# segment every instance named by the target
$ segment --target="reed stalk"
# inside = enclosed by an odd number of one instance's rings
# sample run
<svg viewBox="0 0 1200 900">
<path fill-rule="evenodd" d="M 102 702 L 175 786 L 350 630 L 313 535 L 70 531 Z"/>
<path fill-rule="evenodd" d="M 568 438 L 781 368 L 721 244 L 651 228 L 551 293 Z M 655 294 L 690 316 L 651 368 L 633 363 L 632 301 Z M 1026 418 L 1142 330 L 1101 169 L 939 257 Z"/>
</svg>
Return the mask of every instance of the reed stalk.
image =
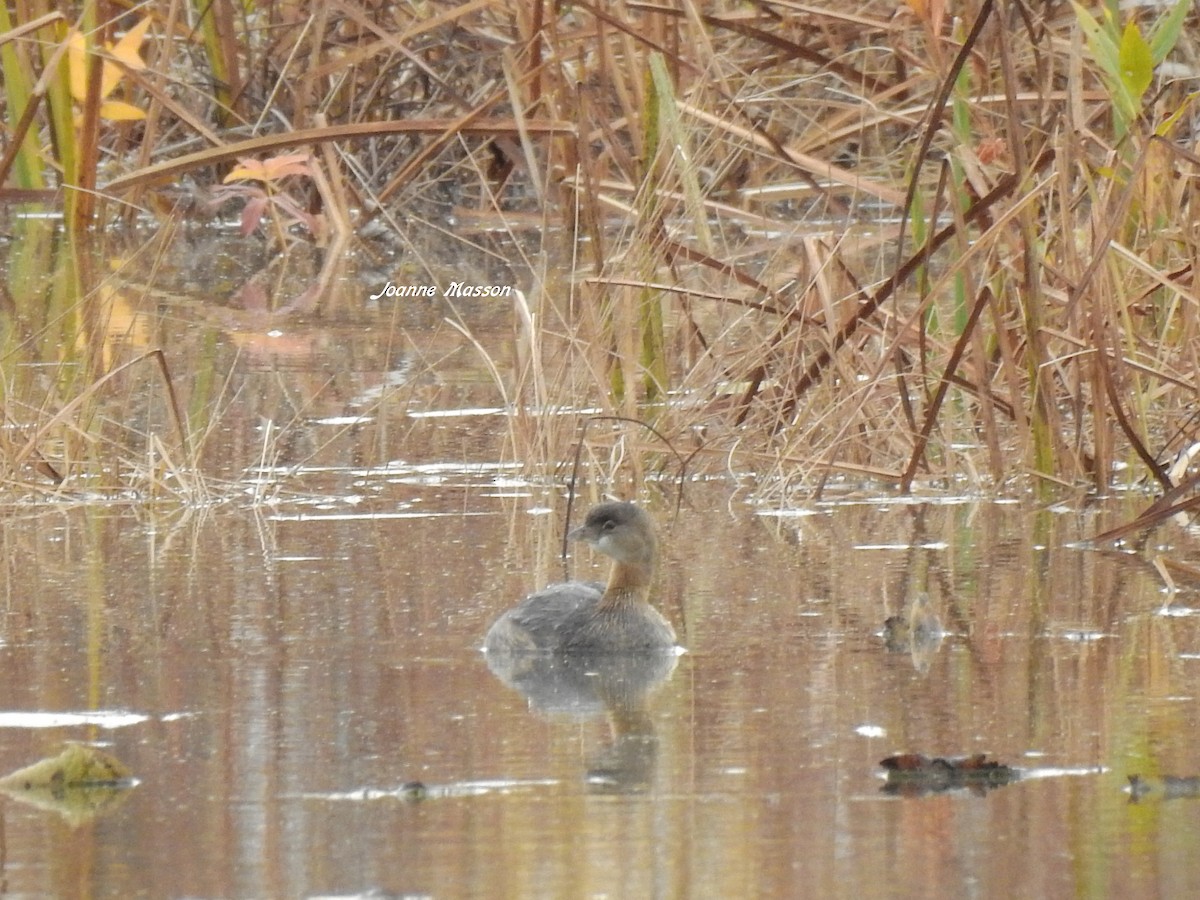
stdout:
<svg viewBox="0 0 1200 900">
<path fill-rule="evenodd" d="M 39 52 L 25 32 L 0 42 L 6 128 L 5 187 L 67 186 L 72 227 L 83 232 L 110 215 L 92 196 L 163 210 L 183 177 L 197 183 L 198 206 L 243 157 L 264 165 L 293 146 L 311 147 L 319 177 L 280 186 L 291 208 L 325 216 L 344 243 L 380 217 L 395 231 L 469 215 L 537 220 L 545 263 L 515 263 L 529 289 L 512 313 L 521 350 L 507 371 L 487 346 L 500 396 L 515 410 L 599 409 L 652 421 L 665 438 L 722 471 L 736 457 L 786 493 L 843 472 L 917 490 L 929 484 L 995 488 L 1024 475 L 1051 490 L 1067 483 L 1105 492 L 1117 478 L 1162 478 L 1165 463 L 1194 439 L 1200 309 L 1191 282 L 1200 244 L 1187 226 L 1200 164 L 1183 135 L 1195 101 L 1186 91 L 1189 61 L 1200 55 L 1196 10 L 1182 0 L 1166 8 L 1040 7 L 972 0 L 945 17 L 942 4 L 908 4 L 900 11 L 835 3 L 683 6 L 482 0 L 445 6 L 341 4 L 339 14 L 288 19 L 287 9 L 219 2 L 195 8 L 199 34 L 186 30 L 175 5 L 154 0 L 143 8 L 151 73 L 120 65 L 122 99 L 146 108 L 147 122 L 116 122 L 102 114 L 116 53 L 108 46 L 137 20 L 79 19 L 88 57 L 84 94 L 72 99 L 64 56 L 69 23 L 50 19 L 38 27 Z M 548 417 L 514 416 L 508 451 L 548 473 L 566 460 L 576 430 Z M 595 460 L 656 453 L 623 433 L 595 432 Z M 155 150 L 133 150 L 149 134 Z"/>
</svg>

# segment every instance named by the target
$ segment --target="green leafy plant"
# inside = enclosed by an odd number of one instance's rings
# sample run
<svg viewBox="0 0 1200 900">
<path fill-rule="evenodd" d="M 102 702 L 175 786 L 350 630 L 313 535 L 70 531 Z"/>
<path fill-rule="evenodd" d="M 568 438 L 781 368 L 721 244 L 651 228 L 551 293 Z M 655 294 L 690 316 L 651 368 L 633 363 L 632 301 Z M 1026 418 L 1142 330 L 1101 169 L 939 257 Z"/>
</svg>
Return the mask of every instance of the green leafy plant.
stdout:
<svg viewBox="0 0 1200 900">
<path fill-rule="evenodd" d="M 1076 0 L 1071 1 L 1092 56 L 1100 69 L 1113 105 L 1115 137 L 1121 138 L 1141 113 L 1145 94 L 1153 80 L 1154 71 L 1165 59 L 1178 40 L 1185 19 L 1191 8 L 1190 0 L 1178 0 L 1174 6 L 1151 26 L 1148 36 L 1143 34 L 1135 18 L 1130 17 L 1123 27 L 1117 21 L 1118 8 L 1115 3 L 1106 4 L 1099 19 L 1094 17 Z"/>
</svg>

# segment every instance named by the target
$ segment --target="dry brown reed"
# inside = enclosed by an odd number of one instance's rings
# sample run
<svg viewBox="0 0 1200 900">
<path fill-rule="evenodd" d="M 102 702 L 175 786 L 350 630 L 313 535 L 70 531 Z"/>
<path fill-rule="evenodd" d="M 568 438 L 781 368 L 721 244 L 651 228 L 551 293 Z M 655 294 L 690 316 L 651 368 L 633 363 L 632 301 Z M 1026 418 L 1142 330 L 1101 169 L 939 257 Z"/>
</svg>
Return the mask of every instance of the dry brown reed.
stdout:
<svg viewBox="0 0 1200 900">
<path fill-rule="evenodd" d="M 98 61 L 92 64 L 83 101 L 74 103 L 82 160 L 95 167 L 64 186 L 99 193 L 98 220 L 120 209 L 179 209 L 178 179 L 186 172 L 203 193 L 237 158 L 311 147 L 322 190 L 311 197 L 343 230 L 446 208 L 497 217 L 533 212 L 548 249 L 514 311 L 517 370 L 495 372 L 513 412 L 512 453 L 544 469 L 562 465 L 579 433 L 570 412 L 592 407 L 649 423 L 711 471 L 755 472 L 778 495 L 844 473 L 910 489 L 924 483 L 991 488 L 1032 473 L 1040 484 L 1088 484 L 1103 492 L 1116 477 L 1171 485 L 1165 462 L 1196 440 L 1199 240 L 1190 225 L 1198 167 L 1189 90 L 1199 49 L 1191 7 L 1095 11 L 1015 0 L 846 4 L 827 0 L 651 4 L 498 0 L 371 6 L 347 0 L 309 7 L 212 2 L 201 14 L 158 0 L 107 23 L 74 22 L 95 49 L 149 15 L 144 69 L 121 60 L 119 95 L 142 99 L 148 118 L 136 123 L 104 120 Z M 11 92 L 6 109 L 13 139 L 62 126 L 62 111 L 17 109 Z M 65 22 L 42 27 L 43 61 L 67 40 Z M 662 450 L 621 430 L 623 450 L 640 456 Z M 0 47 L 20 62 L 34 59 L 23 35 Z M 31 166 L 11 151 L 0 176 Z M 26 92 L 61 107 L 65 92 Z"/>
</svg>

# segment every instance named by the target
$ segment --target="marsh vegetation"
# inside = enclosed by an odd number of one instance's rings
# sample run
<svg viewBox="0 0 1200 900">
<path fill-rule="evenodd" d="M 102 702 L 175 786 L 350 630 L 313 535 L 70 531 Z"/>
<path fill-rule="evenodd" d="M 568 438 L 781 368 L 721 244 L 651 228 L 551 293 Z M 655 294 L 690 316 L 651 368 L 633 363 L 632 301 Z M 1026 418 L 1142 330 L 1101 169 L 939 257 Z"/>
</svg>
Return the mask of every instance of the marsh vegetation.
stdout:
<svg viewBox="0 0 1200 900">
<path fill-rule="evenodd" d="M 503 273 L 475 281 L 520 287 L 503 305 L 516 351 L 483 361 L 509 414 L 505 453 L 537 472 L 562 472 L 580 435 L 578 410 L 592 409 L 653 425 L 589 428 L 585 460 L 603 470 L 632 459 L 639 471 L 687 459 L 687 471 L 748 474 L 767 499 L 821 486 L 832 473 L 908 490 L 921 484 L 983 490 L 1149 484 L 1164 493 L 1195 478 L 1171 464 L 1197 442 L 1198 329 L 1195 124 L 1196 14 L 1187 2 L 1120 10 L 1115 3 L 928 2 L 643 4 L 479 2 L 318 5 L 148 2 L 132 10 L 86 5 L 67 13 L 41 0 L 23 0 L 0 21 L 6 140 L 0 170 L 6 200 L 63 208 L 67 228 L 47 247 L 8 253 L 6 304 L 53 311 L 4 336 L 7 477 L 43 484 L 115 468 L 198 472 L 204 432 L 224 409 L 220 378 L 172 368 L 171 350 L 133 366 L 136 347 L 114 355 L 111 324 L 133 289 L 144 299 L 177 248 L 178 232 L 207 217 L 235 218 L 260 255 L 263 323 L 317 314 L 347 256 L 377 276 L 372 288 L 447 280 L 419 250 L 428 232 L 498 260 Z M 150 430 L 101 429 L 94 402 L 117 365 L 148 373 L 162 415 Z M 115 224 L 146 236 L 134 268 L 100 269 Z M 22 363 L 46 364 L 48 346 L 72 366 L 57 377 L 15 375 Z M 488 353 L 450 311 L 457 339 L 480 354 Z M 15 238 L 30 226 L 8 219 Z"/>
<path fill-rule="evenodd" d="M 6 807 L 5 885 L 27 895 L 197 896 L 662 894 L 875 896 L 900 893 L 1150 896 L 1200 891 L 1193 808 L 1159 801 L 1196 777 L 1197 529 L 1183 519 L 1130 551 L 1094 537 L 1130 534 L 1196 503 L 1198 340 L 1195 83 L 1200 25 L 1193 3 L 962 2 L 428 2 L 58 4 L 16 0 L 0 6 L 0 545 L 0 721 L 5 772 L 47 756 L 64 741 L 104 742 L 143 782 L 99 828 L 58 825 L 26 803 Z M 640 498 L 662 526 L 663 558 L 653 596 L 689 653 L 641 670 L 490 669 L 478 649 L 492 620 L 533 588 L 591 571 L 585 554 L 563 573 L 563 527 L 603 493 Z M 1028 774 L 989 796 L 885 800 L 878 761 L 999 760 Z"/>
</svg>

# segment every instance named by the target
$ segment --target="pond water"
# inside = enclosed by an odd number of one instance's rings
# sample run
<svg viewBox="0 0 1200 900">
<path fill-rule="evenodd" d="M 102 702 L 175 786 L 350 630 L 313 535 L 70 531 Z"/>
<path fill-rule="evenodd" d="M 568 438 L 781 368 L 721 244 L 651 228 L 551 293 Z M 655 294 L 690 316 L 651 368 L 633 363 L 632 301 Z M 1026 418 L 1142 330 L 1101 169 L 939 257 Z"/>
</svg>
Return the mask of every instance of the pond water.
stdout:
<svg viewBox="0 0 1200 900">
<path fill-rule="evenodd" d="M 5 518 L 5 615 L 0 660 L 5 712 L 99 712 L 90 722 L 1 720 L 0 763 L 12 770 L 75 740 L 95 741 L 132 768 L 140 784 L 84 825 L 12 800 L 3 805 L 6 890 L 20 896 L 296 897 L 301 896 L 1187 896 L 1200 889 L 1195 800 L 1132 799 L 1122 790 L 1127 776 L 1200 773 L 1195 739 L 1200 623 L 1179 596 L 1166 609 L 1159 579 L 1143 558 L 1070 548 L 1101 516 L 996 503 L 830 502 L 795 516 L 760 515 L 716 486 L 692 486 L 678 519 L 658 503 L 667 552 L 656 595 L 689 651 L 621 696 L 562 677 L 558 692 L 527 697 L 493 674 L 478 646 L 490 620 L 529 587 L 561 577 L 555 557 L 560 517 L 539 512 L 558 500 L 542 489 L 516 490 L 504 468 L 480 469 L 415 490 L 382 471 L 355 480 L 385 482 L 369 505 L 294 513 L 261 509 L 159 517 L 142 509 L 85 505 Z M 1004 787 L 891 793 L 880 778 L 882 757 L 905 751 L 947 756 L 985 752 L 1028 776 Z M 948 633 L 935 648 L 888 650 L 880 634 L 884 618 L 924 590 Z M 587 554 L 573 562 L 581 576 L 597 565 Z M 422 514 L 399 514 L 416 493 Z"/>
<path fill-rule="evenodd" d="M 77 741 L 94 743 L 130 767 L 138 782 L 88 811 L 3 800 L 0 881 L 7 895 L 59 897 L 1024 897 L 1200 895 L 1200 819 L 1191 781 L 1133 799 L 1126 778 L 1199 775 L 1200 614 L 1194 590 L 1167 594 L 1155 558 L 1196 556 L 1197 533 L 1170 523 L 1127 552 L 1088 550 L 1080 541 L 1129 518 L 1147 498 L 1050 503 L 937 494 L 906 498 L 833 486 L 818 503 L 761 505 L 729 478 L 688 481 L 676 514 L 674 486 L 653 482 L 639 493 L 660 524 L 665 554 L 654 595 L 688 652 L 650 666 L 493 672 L 479 646 L 491 620 L 532 588 L 563 578 L 564 478 L 530 478 L 505 455 L 507 424 L 476 351 L 434 306 L 369 307 L 365 288 L 326 317 L 297 321 L 232 313 L 161 296 L 136 310 L 121 339 L 168 345 L 183 393 L 198 393 L 206 367 L 228 379 L 209 399 L 222 410 L 203 450 L 223 502 L 176 502 L 119 490 L 75 490 L 2 507 L 3 593 L 0 626 L 0 771 L 10 772 Z M 884 782 L 880 760 L 898 752 L 950 758 L 982 753 L 1020 771 L 1011 783 Z M 884 623 L 924 595 L 944 634 L 923 640 L 884 639 Z M 511 352 L 510 310 L 480 304 L 470 323 L 495 362 Z M 603 577 L 604 564 L 584 548 L 569 561 L 573 577 Z M 150 404 L 123 401 L 124 414 L 154 419 Z"/>
</svg>

